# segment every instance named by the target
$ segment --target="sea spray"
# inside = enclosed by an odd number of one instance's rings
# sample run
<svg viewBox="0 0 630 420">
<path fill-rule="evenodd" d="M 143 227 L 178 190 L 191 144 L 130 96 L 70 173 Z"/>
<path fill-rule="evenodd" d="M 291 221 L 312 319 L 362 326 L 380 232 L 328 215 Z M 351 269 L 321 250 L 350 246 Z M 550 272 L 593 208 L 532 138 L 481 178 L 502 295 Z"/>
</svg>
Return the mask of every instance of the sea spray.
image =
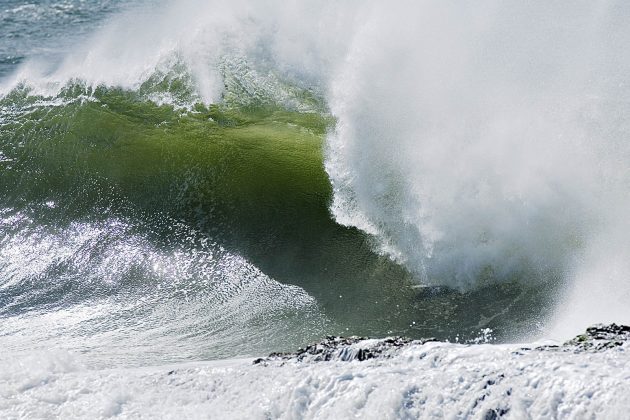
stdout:
<svg viewBox="0 0 630 420">
<path fill-rule="evenodd" d="M 563 282 L 571 293 L 582 296 L 581 313 L 585 314 L 594 289 L 598 298 L 590 303 L 602 307 L 613 304 L 615 320 L 627 321 L 630 313 L 621 308 L 629 286 L 627 266 L 620 262 L 628 257 L 627 235 L 608 235 L 613 231 L 623 231 L 630 211 L 628 158 L 627 89 L 625 79 L 630 61 L 623 43 L 625 28 L 618 15 L 627 9 L 617 2 L 582 2 L 570 5 L 556 3 L 534 7 L 513 3 L 487 1 L 468 7 L 447 2 L 423 2 L 419 4 L 373 5 L 373 12 L 356 35 L 343 68 L 333 81 L 329 103 L 338 125 L 329 137 L 327 167 L 335 192 L 332 210 L 338 222 L 360 228 L 377 238 L 379 249 L 412 270 L 423 283 L 466 289 L 494 281 Z M 571 329 L 600 320 L 601 313 L 592 312 Z"/>
</svg>

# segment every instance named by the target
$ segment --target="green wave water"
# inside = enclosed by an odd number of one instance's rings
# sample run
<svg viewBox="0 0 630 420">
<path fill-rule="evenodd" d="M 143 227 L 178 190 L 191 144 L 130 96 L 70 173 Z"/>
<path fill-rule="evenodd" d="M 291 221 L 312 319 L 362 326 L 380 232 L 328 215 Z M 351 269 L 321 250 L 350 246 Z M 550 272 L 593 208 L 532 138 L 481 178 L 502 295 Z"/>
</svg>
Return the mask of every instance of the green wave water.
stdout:
<svg viewBox="0 0 630 420">
<path fill-rule="evenodd" d="M 243 256 L 267 275 L 283 284 L 299 286 L 315 299 L 328 323 L 325 333 L 379 336 L 396 334 L 414 337 L 473 338 L 484 328 L 492 328 L 498 340 L 535 331 L 541 307 L 549 302 L 549 290 L 529 288 L 518 282 L 487 286 L 465 293 L 439 288 L 418 287 L 418 280 L 398 264 L 375 252 L 371 236 L 336 223 L 328 210 L 333 194 L 323 163 L 324 137 L 336 122 L 309 91 L 299 93 L 311 110 L 296 110 L 267 101 L 229 102 L 208 106 L 198 103 L 185 109 L 148 101 L 146 92 L 101 87 L 92 89 L 73 83 L 53 100 L 34 95 L 26 88 L 18 88 L 0 100 L 3 118 L 0 139 L 3 172 L 0 181 L 2 205 L 10 215 L 25 211 L 39 226 L 69 226 L 77 221 L 102 222 L 113 216 L 136 219 L 138 228 L 162 248 L 172 249 L 173 223 L 182 223 L 234 254 Z M 169 83 L 170 93 L 186 95 L 186 84 Z M 304 335 L 273 346 L 301 345 Z M 123 292 L 140 296 L 147 291 L 139 286 Z M 54 282 L 58 272 L 36 273 Z M 194 250 L 199 243 L 184 241 L 183 246 Z M 133 281 L 148 284 L 153 280 L 140 277 Z M 53 293 L 46 294 L 45 302 L 56 297 Z M 315 338 L 323 333 L 314 331 Z"/>
</svg>

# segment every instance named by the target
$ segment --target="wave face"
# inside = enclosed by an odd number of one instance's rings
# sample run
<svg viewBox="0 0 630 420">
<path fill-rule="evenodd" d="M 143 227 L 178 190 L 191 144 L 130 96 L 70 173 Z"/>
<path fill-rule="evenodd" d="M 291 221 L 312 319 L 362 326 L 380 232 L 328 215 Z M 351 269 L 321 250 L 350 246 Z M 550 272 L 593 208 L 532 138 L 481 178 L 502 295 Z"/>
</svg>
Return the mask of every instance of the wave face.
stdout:
<svg viewBox="0 0 630 420">
<path fill-rule="evenodd" d="M 469 7 L 446 2 L 400 2 L 388 7 L 376 2 L 187 1 L 125 4 L 114 2 L 42 2 L 35 10 L 17 3 L 3 6 L 1 31 L 20 35 L 33 26 L 33 34 L 0 50 L 7 57 L 0 71 L 0 248 L 2 337 L 16 353 L 34 341 L 90 354 L 90 363 L 105 366 L 118 359 L 131 365 L 230 356 L 293 348 L 326 334 L 397 335 L 467 340 L 489 327 L 500 341 L 532 334 L 567 335 L 591 322 L 628 322 L 630 242 L 627 237 L 630 183 L 627 108 L 626 6 L 618 1 L 555 3 L 534 8 L 514 2 L 485 1 Z M 59 42 L 44 42 L 53 27 Z"/>
<path fill-rule="evenodd" d="M 4 347 L 18 352 L 36 341 L 38 347 L 63 347 L 90 354 L 93 365 L 140 364 L 262 353 L 291 344 L 297 345 L 321 336 L 330 323 L 313 296 L 300 287 L 276 282 L 242 255 L 247 251 L 272 246 L 291 235 L 288 229 L 295 228 L 297 210 L 305 210 L 305 216 L 319 212 L 311 197 L 299 197 L 300 191 L 328 189 L 328 185 L 306 176 L 318 160 L 308 158 L 319 150 L 319 139 L 304 127 L 293 128 L 280 121 L 284 114 L 274 114 L 274 120 L 242 121 L 237 113 L 225 114 L 213 108 L 193 113 L 156 105 L 119 89 L 103 89 L 87 94 L 83 85 L 72 85 L 51 100 L 18 89 L 0 101 L 7 109 L 0 136 L 2 155 L 2 233 L 0 299 L 2 307 Z M 279 206 L 283 198 L 296 207 L 284 211 Z M 264 231 L 258 222 L 281 227 Z M 274 219 L 287 218 L 286 228 Z M 292 119 L 310 121 L 307 114 Z M 274 145 L 265 143 L 273 133 Z M 265 211 L 265 200 L 272 205 Z M 268 178 L 260 179 L 259 171 Z"/>
</svg>

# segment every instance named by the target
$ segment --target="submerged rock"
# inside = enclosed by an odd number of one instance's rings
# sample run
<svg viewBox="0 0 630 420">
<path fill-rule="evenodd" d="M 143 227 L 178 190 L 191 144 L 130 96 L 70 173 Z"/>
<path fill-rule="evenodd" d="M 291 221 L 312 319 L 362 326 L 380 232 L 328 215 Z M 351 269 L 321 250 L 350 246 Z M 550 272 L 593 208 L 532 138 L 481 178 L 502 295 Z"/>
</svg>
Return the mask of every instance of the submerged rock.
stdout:
<svg viewBox="0 0 630 420">
<path fill-rule="evenodd" d="M 320 362 L 333 361 L 363 361 L 378 358 L 391 358 L 403 348 L 438 341 L 432 338 L 423 340 L 413 340 L 402 337 L 391 337 L 383 339 L 371 339 L 363 337 L 339 337 L 329 336 L 320 342 L 299 349 L 294 353 L 272 353 L 266 358 L 258 358 L 252 363 L 266 365 L 267 362 L 276 361 Z M 586 329 L 585 333 L 577 336 L 561 345 L 549 345 L 532 348 L 522 348 L 516 353 L 532 351 L 554 351 L 593 352 L 604 351 L 630 343 L 630 326 L 612 324 L 608 325 L 598 324 Z"/>
</svg>

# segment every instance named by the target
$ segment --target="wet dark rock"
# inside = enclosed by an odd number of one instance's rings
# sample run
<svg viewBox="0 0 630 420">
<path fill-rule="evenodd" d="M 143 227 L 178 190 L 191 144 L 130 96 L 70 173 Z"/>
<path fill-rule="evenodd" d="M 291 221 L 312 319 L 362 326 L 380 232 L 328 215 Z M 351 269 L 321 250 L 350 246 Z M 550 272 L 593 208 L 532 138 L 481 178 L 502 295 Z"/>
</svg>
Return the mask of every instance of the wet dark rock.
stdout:
<svg viewBox="0 0 630 420">
<path fill-rule="evenodd" d="M 496 420 L 502 418 L 509 413 L 509 408 L 498 408 L 496 409 L 488 410 L 483 418 L 485 419 L 483 420 Z"/>
<path fill-rule="evenodd" d="M 266 365 L 272 361 L 287 361 L 292 360 L 301 362 L 350 361 L 363 361 L 378 358 L 391 358 L 401 349 L 408 346 L 419 345 L 436 341 L 435 339 L 413 340 L 401 337 L 391 337 L 383 339 L 370 339 L 363 337 L 337 337 L 329 336 L 320 342 L 299 349 L 294 353 L 272 353 L 268 357 L 255 359 L 252 363 Z M 587 328 L 586 332 L 561 345 L 546 345 L 533 348 L 529 347 L 523 347 L 511 353 L 518 356 L 531 351 L 571 351 L 578 352 L 587 351 L 592 352 L 603 351 L 621 346 L 626 343 L 630 343 L 630 326 L 612 324 L 608 325 L 599 324 Z M 496 415 L 504 415 L 497 410 Z"/>
<path fill-rule="evenodd" d="M 612 324 L 608 325 L 598 324 L 587 328 L 585 334 L 579 335 L 563 344 L 563 348 L 573 349 L 577 351 L 601 351 L 621 346 L 625 343 L 630 342 L 630 326 Z"/>
<path fill-rule="evenodd" d="M 266 358 L 261 358 L 254 360 L 254 364 L 264 363 L 274 360 L 295 360 L 301 362 L 306 361 L 319 362 L 335 360 L 338 361 L 363 361 L 375 358 L 386 358 L 390 357 L 398 350 L 408 345 L 416 344 L 420 345 L 430 341 L 437 341 L 433 339 L 419 340 L 412 340 L 400 337 L 391 337 L 383 339 L 370 339 L 363 337 L 337 337 L 329 336 L 320 342 L 299 349 L 294 353 L 272 353 Z"/>
</svg>

